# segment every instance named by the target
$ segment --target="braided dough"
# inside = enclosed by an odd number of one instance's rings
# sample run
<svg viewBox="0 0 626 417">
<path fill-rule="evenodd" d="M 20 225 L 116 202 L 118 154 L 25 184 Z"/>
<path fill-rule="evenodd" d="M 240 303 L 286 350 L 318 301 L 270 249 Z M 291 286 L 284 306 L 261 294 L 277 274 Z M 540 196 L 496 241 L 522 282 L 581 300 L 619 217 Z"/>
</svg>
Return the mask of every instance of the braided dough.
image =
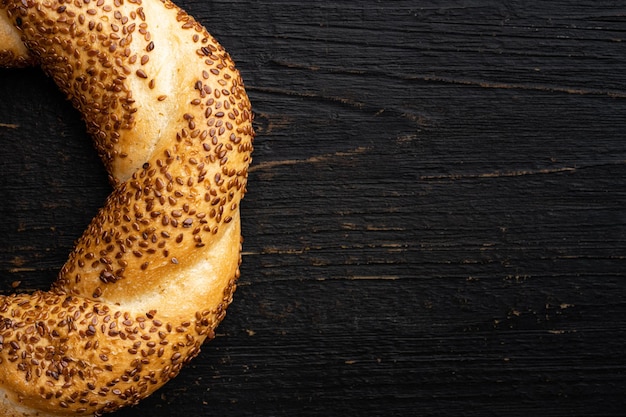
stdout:
<svg viewBox="0 0 626 417">
<path fill-rule="evenodd" d="M 214 329 L 223 318 L 238 279 L 241 247 L 239 205 L 245 192 L 254 136 L 250 106 L 241 78 L 228 54 L 199 23 L 168 0 L 0 0 L 0 66 L 21 66 L 37 63 L 59 86 L 81 113 L 115 188 L 72 251 L 50 292 L 0 296 L 0 415 L 7 417 L 85 415 L 97 415 L 139 402 L 177 374 L 183 365 L 198 354 L 201 344 L 214 336 Z"/>
</svg>

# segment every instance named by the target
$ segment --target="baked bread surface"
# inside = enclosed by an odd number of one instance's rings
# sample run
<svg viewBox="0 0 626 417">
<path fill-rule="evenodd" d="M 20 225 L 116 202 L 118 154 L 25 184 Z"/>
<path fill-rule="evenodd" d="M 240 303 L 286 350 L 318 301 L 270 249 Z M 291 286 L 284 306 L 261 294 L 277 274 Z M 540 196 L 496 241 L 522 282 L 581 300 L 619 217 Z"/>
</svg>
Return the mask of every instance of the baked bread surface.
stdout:
<svg viewBox="0 0 626 417">
<path fill-rule="evenodd" d="M 252 112 L 241 78 L 229 55 L 199 23 L 171 2 L 156 0 L 78 0 L 74 1 L 2 0 L 0 7 L 0 66 L 40 65 L 80 111 L 115 189 L 77 242 L 50 291 L 0 297 L 0 415 L 8 417 L 86 415 L 97 415 L 137 403 L 167 382 L 194 356 L 224 316 L 238 279 L 241 247 L 239 204 L 245 192 L 253 145 Z"/>
</svg>

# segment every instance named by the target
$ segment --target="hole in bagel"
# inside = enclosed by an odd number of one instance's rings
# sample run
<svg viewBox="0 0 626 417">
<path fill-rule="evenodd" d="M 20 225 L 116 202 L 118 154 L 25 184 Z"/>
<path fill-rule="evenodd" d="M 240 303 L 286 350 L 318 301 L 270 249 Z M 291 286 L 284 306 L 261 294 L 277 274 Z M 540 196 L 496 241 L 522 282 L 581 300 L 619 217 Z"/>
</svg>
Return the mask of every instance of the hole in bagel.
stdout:
<svg viewBox="0 0 626 417">
<path fill-rule="evenodd" d="M 111 191 L 105 170 L 96 153 L 79 114 L 65 98 L 56 85 L 37 68 L 15 70 L 0 69 L 0 90 L 7 99 L 0 100 L 0 156 L 3 162 L 0 213 L 3 219 L 0 226 L 0 243 L 2 270 L 0 294 L 14 293 L 13 283 L 20 282 L 19 292 L 38 289 L 47 290 L 56 277 L 75 241 L 82 233 Z"/>
</svg>

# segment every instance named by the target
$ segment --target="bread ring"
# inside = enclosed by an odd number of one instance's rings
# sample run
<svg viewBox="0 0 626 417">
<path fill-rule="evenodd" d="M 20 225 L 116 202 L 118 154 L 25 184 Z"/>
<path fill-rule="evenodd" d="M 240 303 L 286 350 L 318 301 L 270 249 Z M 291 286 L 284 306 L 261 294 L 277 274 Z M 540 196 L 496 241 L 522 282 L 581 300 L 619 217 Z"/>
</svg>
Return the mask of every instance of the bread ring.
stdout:
<svg viewBox="0 0 626 417">
<path fill-rule="evenodd" d="M 241 248 L 239 205 L 245 192 L 253 144 L 252 111 L 240 76 L 228 54 L 199 23 L 168 0 L 0 0 L 0 65 L 39 64 L 80 111 L 115 188 L 73 249 L 50 292 L 0 296 L 0 415 L 7 417 L 85 415 L 98 415 L 137 403 L 167 382 L 194 356 L 224 316 L 238 279 Z"/>
</svg>

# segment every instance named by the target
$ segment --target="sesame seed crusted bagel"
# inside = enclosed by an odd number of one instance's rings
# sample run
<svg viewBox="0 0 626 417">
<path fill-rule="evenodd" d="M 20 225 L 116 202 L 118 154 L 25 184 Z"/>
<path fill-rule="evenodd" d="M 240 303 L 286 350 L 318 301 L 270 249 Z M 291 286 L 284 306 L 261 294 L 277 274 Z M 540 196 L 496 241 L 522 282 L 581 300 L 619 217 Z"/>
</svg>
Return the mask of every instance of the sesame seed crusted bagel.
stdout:
<svg viewBox="0 0 626 417">
<path fill-rule="evenodd" d="M 228 54 L 198 22 L 168 0 L 0 0 L 0 66 L 40 65 L 80 111 L 113 185 L 113 192 L 78 241 L 50 291 L 0 296 L 0 417 L 98 415 L 137 403 L 177 375 L 183 365 L 197 355 L 203 342 L 211 338 L 232 299 L 239 273 L 241 246 L 239 204 L 245 193 L 253 143 L 252 111 L 240 76 Z"/>
</svg>

